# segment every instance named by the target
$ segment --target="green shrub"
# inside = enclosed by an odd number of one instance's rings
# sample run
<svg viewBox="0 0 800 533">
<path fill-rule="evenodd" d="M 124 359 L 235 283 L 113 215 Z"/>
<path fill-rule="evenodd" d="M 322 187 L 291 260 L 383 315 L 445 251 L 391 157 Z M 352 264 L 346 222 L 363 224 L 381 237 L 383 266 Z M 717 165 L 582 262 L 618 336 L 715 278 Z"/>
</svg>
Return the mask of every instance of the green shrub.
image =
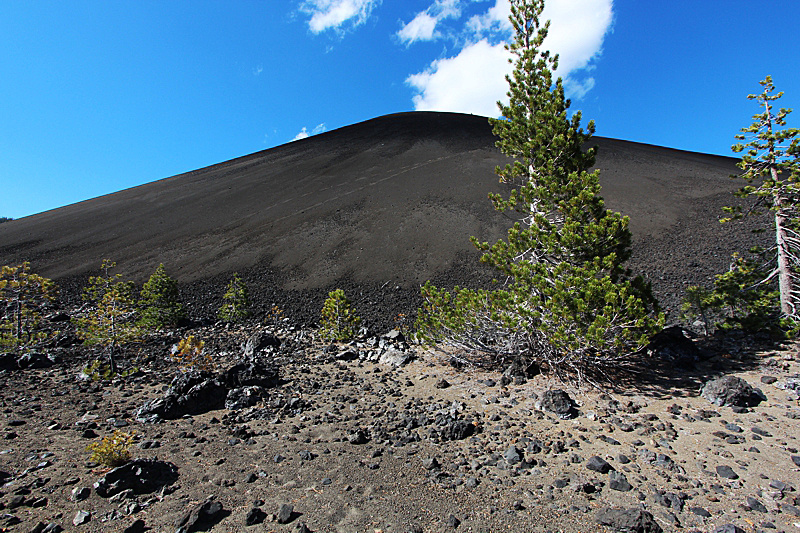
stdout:
<svg viewBox="0 0 800 533">
<path fill-rule="evenodd" d="M 51 280 L 30 272 L 30 264 L 26 262 L 17 266 L 4 266 L 0 268 L 0 345 L 0 349 L 24 351 L 40 344 L 55 335 L 55 332 L 46 332 L 41 329 L 41 316 L 45 307 L 56 299 L 58 290 Z"/>
<path fill-rule="evenodd" d="M 90 443 L 86 448 L 91 454 L 89 460 L 98 464 L 113 468 L 120 466 L 130 461 L 131 455 L 129 450 L 134 441 L 135 434 L 130 434 L 119 430 L 115 430 L 112 435 L 104 437 L 98 442 Z"/>
<path fill-rule="evenodd" d="M 688 287 L 682 306 L 684 317 L 689 320 L 700 320 L 708 334 L 714 329 L 740 329 L 748 333 L 754 333 L 767 330 L 774 334 L 783 335 L 790 331 L 792 324 L 782 319 L 778 291 L 773 281 L 763 281 L 768 278 L 759 266 L 758 261 L 745 259 L 734 253 L 732 263 L 728 271 L 715 276 L 714 288 L 710 290 L 699 286 Z"/>
<path fill-rule="evenodd" d="M 141 316 L 138 324 L 148 329 L 161 329 L 174 326 L 186 315 L 184 306 L 180 302 L 177 281 L 167 275 L 163 264 L 161 263 L 143 286 L 140 296 Z"/>
<path fill-rule="evenodd" d="M 84 299 L 92 303 L 92 307 L 87 315 L 74 319 L 78 326 L 77 334 L 88 345 L 98 345 L 104 347 L 107 351 L 111 375 L 118 374 L 115 356 L 116 351 L 125 343 L 138 341 L 141 337 L 141 331 L 136 322 L 136 306 L 133 297 L 133 282 L 122 282 L 120 274 L 111 275 L 109 271 L 117 265 L 106 258 L 102 264 L 103 275 L 89 277 L 89 285 L 84 292 Z"/>
<path fill-rule="evenodd" d="M 351 339 L 355 336 L 362 320 L 354 313 L 351 303 L 347 298 L 342 289 L 337 289 L 329 293 L 328 297 L 325 301 L 321 313 L 321 333 L 323 338 L 331 340 L 344 341 Z"/>
<path fill-rule="evenodd" d="M 228 322 L 240 322 L 247 318 L 250 314 L 250 304 L 248 291 L 247 287 L 236 272 L 232 278 L 223 297 L 223 303 L 218 312 L 219 319 Z"/>
</svg>

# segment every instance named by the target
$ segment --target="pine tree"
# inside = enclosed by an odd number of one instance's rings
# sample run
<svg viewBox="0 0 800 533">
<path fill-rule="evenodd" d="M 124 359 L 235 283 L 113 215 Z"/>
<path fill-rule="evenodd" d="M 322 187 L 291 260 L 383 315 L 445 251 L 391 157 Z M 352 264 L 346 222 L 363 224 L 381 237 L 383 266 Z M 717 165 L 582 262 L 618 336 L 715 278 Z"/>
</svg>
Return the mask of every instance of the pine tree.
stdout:
<svg viewBox="0 0 800 533">
<path fill-rule="evenodd" d="M 640 278 L 632 279 L 622 263 L 629 258 L 631 238 L 627 218 L 606 209 L 600 193 L 599 171 L 589 172 L 595 161 L 595 149 L 583 150 L 595 129 L 592 121 L 582 130 L 580 111 L 569 116 L 570 101 L 565 99 L 562 79 L 552 80 L 559 58 L 540 50 L 550 23 L 540 24 L 544 0 L 512 0 L 510 20 L 516 33 L 513 43 L 507 47 L 513 56 L 514 72 L 507 77 L 509 105 L 498 103 L 503 118 L 491 120 L 499 149 L 514 161 L 496 170 L 501 182 L 520 187 L 511 191 L 507 198 L 499 194 L 489 195 L 498 211 L 517 211 L 520 219 L 508 232 L 508 238 L 493 244 L 472 241 L 484 253 L 481 259 L 507 277 L 505 288 L 491 291 L 456 288 L 452 294 L 427 283 L 423 288 L 424 305 L 418 315 L 417 325 L 423 338 L 432 342 L 443 341 L 464 349 L 468 354 L 488 356 L 494 362 L 516 357 L 546 365 L 563 377 L 563 370 L 572 369 L 581 380 L 587 369 L 604 369 L 643 347 L 663 322 L 663 315 L 656 315 L 649 289 Z"/>
<path fill-rule="evenodd" d="M 185 317 L 185 308 L 180 302 L 177 281 L 167 275 L 164 265 L 160 264 L 143 286 L 140 296 L 141 316 L 138 324 L 149 329 L 159 329 L 177 325 L 180 320 Z"/>
<path fill-rule="evenodd" d="M 89 285 L 84 291 L 84 300 L 91 302 L 93 306 L 87 315 L 76 319 L 78 327 L 77 335 L 84 340 L 85 345 L 100 345 L 107 350 L 110 372 L 112 376 L 117 374 L 116 353 L 123 344 L 140 340 L 141 332 L 136 323 L 136 305 L 133 295 L 133 283 L 121 281 L 121 274 L 110 275 L 110 271 L 117 264 L 108 259 L 104 259 L 101 266 L 104 275 L 89 277 Z"/>
<path fill-rule="evenodd" d="M 236 272 L 232 278 L 223 297 L 223 303 L 218 312 L 219 319 L 226 322 L 240 322 L 245 319 L 250 315 L 250 304 L 248 291 L 247 287 Z"/>
<path fill-rule="evenodd" d="M 30 349 L 52 336 L 40 328 L 42 313 L 45 307 L 55 301 L 58 292 L 56 286 L 51 280 L 31 272 L 29 262 L 16 266 L 3 266 L 0 270 L 0 304 L 3 312 L 0 316 L 0 348 L 19 350 Z"/>
<path fill-rule="evenodd" d="M 330 292 L 323 306 L 321 313 L 321 334 L 323 338 L 340 341 L 345 341 L 353 338 L 356 334 L 361 322 L 361 318 L 355 314 L 352 308 L 352 304 L 341 288 Z"/>
<path fill-rule="evenodd" d="M 736 153 L 745 152 L 738 166 L 743 172 L 738 176 L 748 182 L 736 194 L 740 197 L 752 196 L 757 199 L 756 205 L 746 213 L 739 207 L 730 207 L 725 210 L 732 216 L 721 219 L 724 222 L 751 214 L 761 214 L 765 208 L 772 213 L 775 237 L 775 246 L 768 250 L 755 250 L 761 255 L 766 257 L 766 274 L 756 285 L 768 284 L 777 277 L 780 300 L 780 312 L 784 318 L 796 323 L 800 318 L 800 290 L 798 277 L 800 264 L 800 181 L 800 128 L 786 128 L 786 118 L 792 110 L 782 108 L 776 113 L 772 103 L 782 97 L 783 92 L 772 94 L 775 90 L 771 76 L 760 82 L 762 93 L 749 95 L 748 99 L 757 100 L 764 111 L 753 116 L 754 122 L 734 137 L 741 142 L 736 144 L 731 149 Z"/>
</svg>

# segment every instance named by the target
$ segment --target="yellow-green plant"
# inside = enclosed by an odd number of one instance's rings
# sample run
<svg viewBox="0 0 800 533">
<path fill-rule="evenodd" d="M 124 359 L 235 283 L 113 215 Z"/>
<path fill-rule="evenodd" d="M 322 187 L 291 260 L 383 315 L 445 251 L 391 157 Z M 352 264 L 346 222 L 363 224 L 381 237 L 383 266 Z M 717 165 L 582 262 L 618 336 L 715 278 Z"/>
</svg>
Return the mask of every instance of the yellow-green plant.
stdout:
<svg viewBox="0 0 800 533">
<path fill-rule="evenodd" d="M 130 461 L 131 455 L 129 450 L 134 441 L 135 435 L 134 433 L 129 434 L 120 430 L 115 430 L 112 435 L 106 436 L 100 440 L 89 444 L 86 449 L 91 453 L 89 460 L 95 463 L 110 467 L 115 467 L 120 466 Z"/>
<path fill-rule="evenodd" d="M 121 274 L 110 275 L 109 271 L 117 264 L 105 258 L 102 263 L 103 276 L 90 276 L 89 285 L 84 292 L 84 299 L 93 303 L 93 307 L 87 315 L 76 319 L 78 336 L 84 340 L 84 344 L 105 346 L 112 376 L 118 373 L 115 356 L 115 352 L 125 343 L 137 341 L 141 336 L 141 331 L 135 322 L 136 314 L 136 306 L 133 296 L 133 283 L 120 281 Z"/>
<path fill-rule="evenodd" d="M 362 319 L 356 315 L 352 308 L 352 305 L 342 289 L 337 289 L 330 292 L 324 303 L 321 313 L 321 333 L 323 338 L 331 340 L 344 341 L 354 338 Z"/>
<path fill-rule="evenodd" d="M 218 312 L 218 317 L 225 322 L 239 322 L 250 316 L 250 304 L 248 291 L 247 287 L 240 277 L 238 273 L 234 273 L 232 278 L 223 297 L 223 304 Z"/>
<path fill-rule="evenodd" d="M 123 372 L 117 373 L 112 372 L 110 365 L 99 360 L 94 360 L 93 362 L 82 369 L 82 373 L 92 381 L 109 381 L 115 378 L 126 378 L 138 372 L 140 368 L 136 367 L 130 368 Z"/>
<path fill-rule="evenodd" d="M 201 371 L 213 371 L 216 365 L 213 359 L 210 355 L 203 353 L 204 349 L 204 341 L 197 339 L 192 335 L 180 341 L 171 357 L 173 361 L 177 362 L 182 371 L 186 371 L 194 369 Z"/>
<path fill-rule="evenodd" d="M 57 288 L 52 281 L 30 271 L 30 264 L 26 262 L 16 266 L 4 266 L 0 268 L 0 312 L 0 349 L 23 351 L 31 348 L 50 338 L 54 333 L 47 333 L 40 328 L 42 311 L 45 306 L 53 302 L 57 296 Z"/>
</svg>

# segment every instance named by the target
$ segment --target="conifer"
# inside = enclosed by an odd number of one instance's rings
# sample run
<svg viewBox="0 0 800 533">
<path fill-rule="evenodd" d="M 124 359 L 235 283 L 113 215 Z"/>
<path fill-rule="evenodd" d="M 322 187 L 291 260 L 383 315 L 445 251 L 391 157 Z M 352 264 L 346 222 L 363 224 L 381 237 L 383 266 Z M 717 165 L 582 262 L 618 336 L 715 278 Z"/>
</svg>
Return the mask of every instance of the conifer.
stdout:
<svg viewBox="0 0 800 533">
<path fill-rule="evenodd" d="M 497 269 L 506 279 L 504 288 L 489 291 L 457 288 L 451 293 L 427 283 L 422 289 L 424 304 L 416 321 L 422 339 L 432 342 L 445 342 L 463 349 L 472 356 L 486 355 L 494 363 L 519 358 L 545 365 L 564 378 L 564 370 L 576 371 L 578 379 L 586 377 L 586 369 L 603 370 L 642 348 L 663 323 L 647 285 L 639 278 L 632 278 L 623 265 L 630 255 L 631 238 L 628 218 L 606 209 L 600 193 L 599 171 L 589 171 L 594 164 L 596 148 L 583 149 L 596 129 L 591 121 L 583 131 L 580 111 L 569 116 L 570 101 L 565 98 L 562 78 L 552 79 L 559 58 L 541 50 L 550 22 L 541 24 L 539 18 L 544 8 L 544 0 L 512 0 L 510 20 L 516 35 L 509 46 L 515 71 L 507 77 L 509 104 L 498 103 L 502 118 L 491 120 L 499 149 L 514 161 L 496 170 L 501 182 L 517 187 L 506 198 L 500 194 L 489 195 L 497 210 L 517 212 L 519 220 L 508 232 L 507 239 L 493 244 L 471 240 L 483 253 L 481 260 Z"/>
</svg>

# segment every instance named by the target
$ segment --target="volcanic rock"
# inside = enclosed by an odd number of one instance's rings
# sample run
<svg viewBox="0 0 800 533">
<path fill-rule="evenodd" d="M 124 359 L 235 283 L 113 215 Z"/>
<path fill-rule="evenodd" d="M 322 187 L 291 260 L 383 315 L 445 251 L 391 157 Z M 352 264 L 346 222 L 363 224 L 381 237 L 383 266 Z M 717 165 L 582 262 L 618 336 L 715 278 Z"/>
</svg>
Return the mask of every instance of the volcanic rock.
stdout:
<svg viewBox="0 0 800 533">
<path fill-rule="evenodd" d="M 108 472 L 94 484 L 95 493 L 104 498 L 108 498 L 126 490 L 131 490 L 136 494 L 143 494 L 153 492 L 164 486 L 174 483 L 178 478 L 178 469 L 174 464 L 156 459 L 135 459 Z"/>
<path fill-rule="evenodd" d="M 749 407 L 758 405 L 763 400 L 767 399 L 760 390 L 755 389 L 742 379 L 734 376 L 724 376 L 720 378 L 706 382 L 701 391 L 701 396 L 718 406 L 730 406 Z"/>
</svg>

